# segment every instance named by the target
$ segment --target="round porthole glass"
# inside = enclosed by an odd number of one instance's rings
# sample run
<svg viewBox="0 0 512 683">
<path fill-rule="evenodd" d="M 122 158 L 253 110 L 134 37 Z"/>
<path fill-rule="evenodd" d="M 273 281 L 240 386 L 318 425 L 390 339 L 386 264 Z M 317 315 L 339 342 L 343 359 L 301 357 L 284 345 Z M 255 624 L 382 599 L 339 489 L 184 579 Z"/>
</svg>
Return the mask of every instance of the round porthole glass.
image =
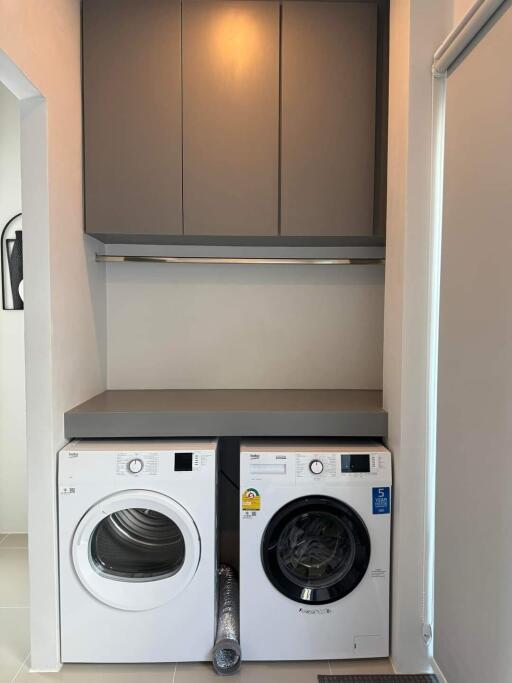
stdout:
<svg viewBox="0 0 512 683">
<path fill-rule="evenodd" d="M 185 543 L 182 532 L 174 522 L 162 513 L 150 509 L 136 508 L 128 508 L 111 513 L 96 526 L 90 540 L 90 560 L 95 570 L 103 576 L 123 580 L 151 580 L 172 576 L 178 572 L 183 565 L 185 558 Z"/>
<path fill-rule="evenodd" d="M 320 510 L 314 510 L 304 513 L 300 512 L 287 523 L 280 535 L 277 546 L 277 561 L 284 575 L 299 586 L 318 587 L 328 588 L 343 578 L 353 565 L 356 545 L 353 532 L 341 516 Z"/>
<path fill-rule="evenodd" d="M 280 509 L 271 519 L 264 532 L 261 548 L 261 559 L 266 575 L 275 588 L 284 595 L 298 602 L 310 604 L 322 604 L 337 601 L 352 592 L 364 577 L 369 564 L 371 549 L 370 539 L 366 526 L 360 516 L 349 506 L 337 499 L 325 496 L 308 496 L 292 501 Z"/>
</svg>

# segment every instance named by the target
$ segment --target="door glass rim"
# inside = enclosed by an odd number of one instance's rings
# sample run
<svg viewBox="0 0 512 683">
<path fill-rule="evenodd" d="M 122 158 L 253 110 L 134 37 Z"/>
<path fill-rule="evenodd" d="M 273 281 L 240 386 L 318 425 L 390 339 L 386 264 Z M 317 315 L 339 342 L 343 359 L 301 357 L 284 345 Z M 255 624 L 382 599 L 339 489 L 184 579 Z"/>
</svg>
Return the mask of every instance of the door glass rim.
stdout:
<svg viewBox="0 0 512 683">
<path fill-rule="evenodd" d="M 372 552 L 372 545 L 369 530 L 363 518 L 351 504 L 327 494 L 306 494 L 290 500 L 274 511 L 267 524 L 261 537 L 260 558 L 266 577 L 275 589 L 285 597 L 297 603 L 313 605 L 327 604 L 337 602 L 353 592 L 365 577 L 367 573 Z M 354 536 L 355 550 L 353 561 L 344 576 L 329 586 L 309 586 L 292 581 L 282 570 L 277 559 L 277 540 L 288 519 L 295 517 L 300 510 L 304 511 L 323 508 L 331 512 L 335 512 L 348 522 Z"/>
<path fill-rule="evenodd" d="M 193 579 L 201 562 L 202 552 L 202 543 L 200 533 L 195 521 L 188 509 L 174 498 L 163 492 L 145 489 L 124 489 L 113 492 L 94 502 L 85 512 L 77 523 L 71 542 L 72 561 L 78 579 L 85 589 L 99 601 L 113 608 L 130 611 L 142 611 L 155 608 L 167 603 L 183 592 Z M 89 559 L 89 536 L 99 522 L 113 512 L 128 507 L 150 507 L 172 518 L 184 535 L 186 551 L 184 564 L 181 571 L 169 577 L 149 582 L 114 580 L 108 579 L 94 570 Z"/>
</svg>

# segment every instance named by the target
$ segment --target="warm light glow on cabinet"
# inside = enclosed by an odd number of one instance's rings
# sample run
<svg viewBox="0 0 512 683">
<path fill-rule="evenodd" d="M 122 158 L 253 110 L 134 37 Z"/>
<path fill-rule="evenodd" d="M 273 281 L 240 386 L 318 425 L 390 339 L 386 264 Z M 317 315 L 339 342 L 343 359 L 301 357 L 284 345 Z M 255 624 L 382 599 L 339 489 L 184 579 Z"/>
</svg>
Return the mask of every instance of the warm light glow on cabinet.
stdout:
<svg viewBox="0 0 512 683">
<path fill-rule="evenodd" d="M 237 81 L 247 77 L 251 69 L 256 63 L 262 47 L 262 43 L 259 26 L 251 14 L 250 9 L 234 8 L 226 8 L 219 12 L 212 23 L 211 39 L 212 56 L 225 78 L 230 78 Z"/>
</svg>

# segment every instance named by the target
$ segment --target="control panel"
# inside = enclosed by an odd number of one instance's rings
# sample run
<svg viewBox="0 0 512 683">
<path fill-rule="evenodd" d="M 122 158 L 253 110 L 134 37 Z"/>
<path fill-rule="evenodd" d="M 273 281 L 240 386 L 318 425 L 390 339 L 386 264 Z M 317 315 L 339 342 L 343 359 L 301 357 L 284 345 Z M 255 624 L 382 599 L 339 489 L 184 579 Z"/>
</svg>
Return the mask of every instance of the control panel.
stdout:
<svg viewBox="0 0 512 683">
<path fill-rule="evenodd" d="M 155 453 L 147 452 L 143 453 L 129 452 L 121 452 L 116 454 L 116 473 L 119 475 L 158 475 L 159 471 L 159 453 Z"/>
<path fill-rule="evenodd" d="M 298 452 L 285 451 L 277 452 L 263 451 L 246 453 L 247 457 L 241 459 L 242 476 L 249 476 L 251 481 L 257 482 L 272 481 L 274 485 L 289 485 L 311 483 L 335 484 L 343 481 L 356 483 L 362 480 L 373 480 L 391 478 L 391 466 L 390 453 L 382 447 L 364 452 L 361 448 L 353 452 L 349 450 L 317 451 L 313 450 Z"/>
<path fill-rule="evenodd" d="M 295 466 L 297 479 L 330 479 L 336 476 L 337 472 L 336 463 L 336 457 L 334 454 L 322 453 L 312 453 L 308 454 L 296 454 L 296 464 Z"/>
<path fill-rule="evenodd" d="M 60 451 L 58 462 L 58 479 L 61 486 L 84 486 L 100 481 L 105 487 L 109 481 L 114 486 L 130 488 L 151 488 L 156 486 L 156 480 L 161 482 L 178 480 L 192 485 L 208 475 L 215 466 L 216 441 L 178 442 L 172 440 L 160 441 L 154 440 L 127 440 L 123 442 L 117 442 L 93 440 L 76 441 Z"/>
<path fill-rule="evenodd" d="M 169 470 L 176 473 L 180 473 L 193 472 L 201 469 L 204 464 L 205 453 L 201 452 L 147 452 L 120 452 L 116 454 L 116 475 L 149 476 L 163 474 L 168 474 Z"/>
</svg>

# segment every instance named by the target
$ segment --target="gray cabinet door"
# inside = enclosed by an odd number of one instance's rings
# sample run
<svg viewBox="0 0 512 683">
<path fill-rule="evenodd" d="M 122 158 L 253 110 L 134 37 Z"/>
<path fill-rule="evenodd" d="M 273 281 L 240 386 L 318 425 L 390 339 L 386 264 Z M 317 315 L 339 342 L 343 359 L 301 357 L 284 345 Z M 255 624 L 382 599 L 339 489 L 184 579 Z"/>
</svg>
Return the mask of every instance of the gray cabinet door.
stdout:
<svg viewBox="0 0 512 683">
<path fill-rule="evenodd" d="M 160 234 L 182 234 L 181 89 L 181 8 L 178 0 L 83 0 L 83 53 L 85 190 L 86 230 L 91 233 Z"/>
<path fill-rule="evenodd" d="M 183 3 L 183 158 L 184 230 L 186 235 L 278 235 L 279 75 L 279 3 L 262 0 L 220 1 L 189 0 Z"/>
<path fill-rule="evenodd" d="M 286 235 L 315 236 L 350 235 L 371 235 L 373 231 L 375 140 L 375 114 L 377 47 L 377 7 L 375 3 L 349 2 L 283 2 L 282 32 L 281 234 Z"/>
</svg>

